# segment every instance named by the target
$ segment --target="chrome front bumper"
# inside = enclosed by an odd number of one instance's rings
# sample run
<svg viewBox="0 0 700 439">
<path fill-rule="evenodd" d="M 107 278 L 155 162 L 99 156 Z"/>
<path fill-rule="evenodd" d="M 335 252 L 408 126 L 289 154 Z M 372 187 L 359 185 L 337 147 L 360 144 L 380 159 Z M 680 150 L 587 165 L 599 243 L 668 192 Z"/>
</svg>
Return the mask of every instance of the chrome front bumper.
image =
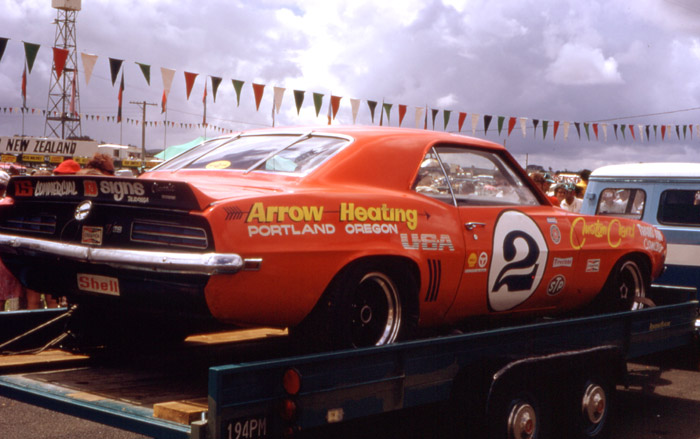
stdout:
<svg viewBox="0 0 700 439">
<path fill-rule="evenodd" d="M 103 248 L 74 244 L 62 243 L 40 239 L 0 234 L 0 253 L 9 254 L 47 256 L 62 258 L 73 261 L 107 265 L 112 267 L 139 271 L 162 272 L 209 275 L 220 274 L 233 274 L 244 268 L 244 262 L 240 255 L 236 254 L 206 253 L 189 253 Z"/>
</svg>

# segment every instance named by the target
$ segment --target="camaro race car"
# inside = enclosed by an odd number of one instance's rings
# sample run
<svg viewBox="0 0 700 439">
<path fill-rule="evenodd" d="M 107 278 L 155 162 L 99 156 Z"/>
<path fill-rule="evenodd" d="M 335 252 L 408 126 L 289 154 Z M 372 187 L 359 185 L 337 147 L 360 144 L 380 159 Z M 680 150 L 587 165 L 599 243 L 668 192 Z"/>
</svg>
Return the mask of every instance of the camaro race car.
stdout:
<svg viewBox="0 0 700 439">
<path fill-rule="evenodd" d="M 474 138 L 433 131 L 375 127 L 320 127 L 252 131 L 208 140 L 137 178 L 86 176 L 14 177 L 0 210 L 0 258 L 26 287 L 60 297 L 92 311 L 98 322 L 119 310 L 122 327 L 162 321 L 164 331 L 191 331 L 190 321 L 216 321 L 243 327 L 258 326 L 289 327 L 291 331 L 337 347 L 380 345 L 407 338 L 419 327 L 451 327 L 481 316 L 490 319 L 561 313 L 592 305 L 606 311 L 643 307 L 651 280 L 662 272 L 666 249 L 664 236 L 652 226 L 635 220 L 574 214 L 553 207 L 502 146 Z"/>
</svg>

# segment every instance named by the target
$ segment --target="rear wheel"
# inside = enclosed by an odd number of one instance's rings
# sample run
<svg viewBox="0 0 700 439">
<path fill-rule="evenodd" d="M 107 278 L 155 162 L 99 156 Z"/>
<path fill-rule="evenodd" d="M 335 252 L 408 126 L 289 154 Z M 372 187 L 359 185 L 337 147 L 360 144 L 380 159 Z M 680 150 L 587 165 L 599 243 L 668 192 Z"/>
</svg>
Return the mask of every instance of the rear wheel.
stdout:
<svg viewBox="0 0 700 439">
<path fill-rule="evenodd" d="M 640 309 L 654 305 L 649 296 L 650 289 L 649 280 L 650 278 L 647 266 L 634 258 L 621 259 L 616 265 L 615 265 L 608 278 L 601 292 L 594 302 L 592 307 L 595 311 L 606 312 L 614 312 Z"/>
</svg>

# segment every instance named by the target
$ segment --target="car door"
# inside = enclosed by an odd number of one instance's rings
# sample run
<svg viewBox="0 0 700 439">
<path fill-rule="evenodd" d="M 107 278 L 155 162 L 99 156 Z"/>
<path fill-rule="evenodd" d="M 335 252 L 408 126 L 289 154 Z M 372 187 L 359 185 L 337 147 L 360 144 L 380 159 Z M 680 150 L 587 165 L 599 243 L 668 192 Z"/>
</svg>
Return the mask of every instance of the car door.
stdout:
<svg viewBox="0 0 700 439">
<path fill-rule="evenodd" d="M 534 312 L 556 308 L 567 301 L 566 296 L 573 295 L 575 300 L 574 263 L 577 251 L 570 241 L 576 242 L 576 236 L 571 233 L 571 216 L 564 211 L 540 202 L 533 189 L 513 167 L 511 163 L 491 151 L 443 146 L 434 147 L 434 153 L 446 175 L 441 184 L 449 186 L 463 226 L 463 236 L 466 253 L 458 291 L 446 319 L 456 321 L 474 314 Z"/>
</svg>

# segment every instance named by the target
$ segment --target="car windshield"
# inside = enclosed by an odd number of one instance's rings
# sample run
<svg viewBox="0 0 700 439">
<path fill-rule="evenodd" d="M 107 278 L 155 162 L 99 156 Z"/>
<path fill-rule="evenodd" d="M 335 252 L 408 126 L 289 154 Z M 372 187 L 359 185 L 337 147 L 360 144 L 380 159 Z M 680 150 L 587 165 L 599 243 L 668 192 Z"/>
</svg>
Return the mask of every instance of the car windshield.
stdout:
<svg viewBox="0 0 700 439">
<path fill-rule="evenodd" d="M 197 169 L 226 169 L 230 170 L 279 172 L 292 173 L 307 173 L 314 169 L 343 147 L 349 143 L 349 139 L 311 134 L 295 135 L 289 135 L 251 135 L 208 141 L 182 154 L 163 164 L 158 170 Z"/>
</svg>

